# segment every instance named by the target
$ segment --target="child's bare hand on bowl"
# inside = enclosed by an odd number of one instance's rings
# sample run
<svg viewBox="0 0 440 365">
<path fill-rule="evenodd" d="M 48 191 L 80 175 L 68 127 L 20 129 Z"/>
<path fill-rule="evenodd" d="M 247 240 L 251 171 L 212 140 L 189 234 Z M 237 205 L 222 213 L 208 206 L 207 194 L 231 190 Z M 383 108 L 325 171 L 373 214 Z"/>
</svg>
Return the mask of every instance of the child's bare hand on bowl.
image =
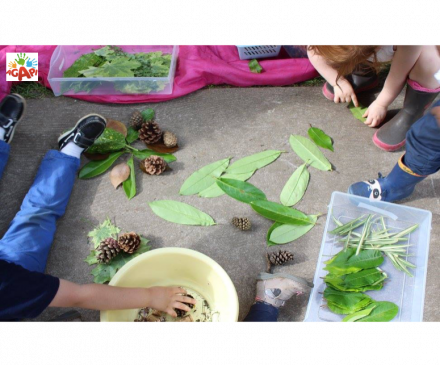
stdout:
<svg viewBox="0 0 440 365">
<path fill-rule="evenodd" d="M 376 127 L 380 125 L 382 123 L 386 116 L 387 111 L 387 107 L 384 106 L 379 104 L 376 99 L 369 107 L 362 117 L 366 117 L 367 119 L 364 123 L 369 126 L 372 127 Z"/>
<path fill-rule="evenodd" d="M 180 309 L 186 311 L 192 310 L 184 303 L 197 304 L 196 300 L 185 296 L 188 293 L 183 288 L 177 287 L 151 287 L 147 289 L 149 293 L 149 301 L 147 306 L 163 312 L 165 312 L 173 317 L 177 317 L 177 315 L 173 308 Z"/>
</svg>

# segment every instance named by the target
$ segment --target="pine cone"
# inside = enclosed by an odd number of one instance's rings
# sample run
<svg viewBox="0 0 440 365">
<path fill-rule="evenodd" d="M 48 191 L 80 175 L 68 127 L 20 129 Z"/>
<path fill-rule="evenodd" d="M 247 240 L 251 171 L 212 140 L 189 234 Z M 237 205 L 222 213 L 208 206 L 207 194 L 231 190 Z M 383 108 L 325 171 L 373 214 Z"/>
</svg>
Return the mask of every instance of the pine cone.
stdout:
<svg viewBox="0 0 440 365">
<path fill-rule="evenodd" d="M 247 218 L 242 218 L 234 217 L 232 220 L 232 224 L 241 230 L 245 231 L 251 229 L 251 221 Z"/>
<path fill-rule="evenodd" d="M 188 313 L 184 310 L 178 309 L 179 308 L 174 308 L 175 312 L 177 313 L 177 317 L 182 317 L 186 315 Z M 183 303 L 192 309 L 194 308 L 194 304 L 188 303 Z M 195 298 L 191 295 L 187 294 L 186 296 L 191 298 L 193 299 Z"/>
<path fill-rule="evenodd" d="M 167 131 L 166 130 L 163 134 L 163 141 L 165 145 L 166 146 L 172 148 L 170 147 L 175 147 L 177 144 L 177 136 L 171 132 Z"/>
<path fill-rule="evenodd" d="M 143 123 L 144 123 L 144 120 L 141 113 L 137 110 L 135 111 L 134 111 L 130 119 L 130 123 L 133 128 L 137 131 L 141 128 Z"/>
<path fill-rule="evenodd" d="M 104 264 L 108 263 L 119 253 L 120 249 L 118 242 L 114 239 L 110 237 L 106 239 L 101 242 L 97 249 L 97 256 L 96 256 L 99 263 L 104 263 Z"/>
<path fill-rule="evenodd" d="M 163 158 L 159 156 L 153 155 L 141 161 L 140 166 L 141 170 L 146 173 L 150 175 L 159 175 L 166 170 L 167 166 L 167 164 Z"/>
<path fill-rule="evenodd" d="M 127 253 L 131 254 L 136 251 L 139 247 L 141 243 L 141 239 L 139 235 L 134 232 L 130 232 L 124 234 L 119 237 L 118 242 L 120 249 Z"/>
<path fill-rule="evenodd" d="M 139 131 L 139 138 L 146 144 L 153 144 L 159 142 L 161 139 L 163 134 L 159 126 L 156 122 L 152 121 L 151 122 L 143 123 L 142 126 Z"/>
<path fill-rule="evenodd" d="M 294 256 L 290 251 L 283 250 L 279 250 L 279 252 L 275 252 L 268 255 L 268 259 L 272 265 L 282 265 L 289 261 L 293 260 Z"/>
</svg>

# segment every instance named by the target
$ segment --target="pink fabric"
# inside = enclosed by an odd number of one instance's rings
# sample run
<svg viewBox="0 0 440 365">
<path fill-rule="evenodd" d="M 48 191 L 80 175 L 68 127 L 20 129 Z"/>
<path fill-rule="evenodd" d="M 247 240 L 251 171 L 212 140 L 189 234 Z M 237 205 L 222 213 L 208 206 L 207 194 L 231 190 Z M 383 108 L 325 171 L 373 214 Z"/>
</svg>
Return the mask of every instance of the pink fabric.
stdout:
<svg viewBox="0 0 440 365">
<path fill-rule="evenodd" d="M 440 92 L 440 87 L 435 89 L 429 89 L 422 86 L 417 82 L 408 78 L 407 82 L 411 87 L 413 89 L 417 91 L 419 91 L 429 93 L 436 93 Z"/>
<path fill-rule="evenodd" d="M 179 56 L 174 83 L 173 93 L 169 95 L 106 95 L 72 96 L 72 97 L 92 102 L 113 103 L 131 103 L 158 102 L 173 99 L 190 93 L 210 84 L 227 84 L 243 87 L 257 85 L 268 85 L 279 86 L 292 84 L 304 81 L 319 75 L 307 59 L 272 59 L 259 61 L 264 71 L 260 74 L 249 72 L 248 61 L 240 60 L 235 46 L 179 46 Z M 39 64 L 39 82 L 50 88 L 47 78 L 49 72 L 50 58 L 56 46 L 0 46 L 0 101 L 10 90 L 12 82 L 6 82 L 6 52 L 38 52 Z"/>
</svg>

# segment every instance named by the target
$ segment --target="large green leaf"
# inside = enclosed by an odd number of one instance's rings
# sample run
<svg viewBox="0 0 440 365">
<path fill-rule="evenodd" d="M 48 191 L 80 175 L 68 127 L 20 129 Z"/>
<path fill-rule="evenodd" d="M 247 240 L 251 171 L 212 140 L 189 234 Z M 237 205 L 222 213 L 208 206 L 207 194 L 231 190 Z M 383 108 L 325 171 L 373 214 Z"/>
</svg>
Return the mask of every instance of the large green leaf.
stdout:
<svg viewBox="0 0 440 365">
<path fill-rule="evenodd" d="M 327 305 L 331 311 L 337 314 L 351 314 L 360 310 L 366 307 L 371 304 L 374 300 L 366 294 L 361 293 L 347 292 L 343 292 L 327 287 L 324 292 L 324 297 L 327 301 Z"/>
<path fill-rule="evenodd" d="M 307 169 L 307 164 L 305 163 L 297 168 L 291 176 L 285 185 L 280 195 L 280 200 L 283 205 L 288 206 L 292 206 L 299 202 L 302 198 L 307 188 L 309 181 L 310 175 Z"/>
<path fill-rule="evenodd" d="M 136 181 L 135 170 L 133 160 L 133 156 L 132 154 L 130 158 L 127 162 L 127 163 L 130 168 L 130 175 L 128 179 L 123 182 L 123 188 L 125 193 L 129 200 L 133 198 L 136 194 Z"/>
<path fill-rule="evenodd" d="M 98 67 L 90 67 L 86 69 L 79 71 L 86 77 L 134 77 L 134 73 L 133 70 L 141 66 L 141 63 L 133 59 L 129 59 L 128 57 L 119 57 L 121 58 L 116 58 L 111 61 L 108 61 Z"/>
<path fill-rule="evenodd" d="M 88 179 L 99 175 L 103 173 L 109 169 L 113 164 L 124 152 L 115 152 L 109 155 L 107 159 L 99 161 L 91 161 L 82 167 L 79 173 L 79 179 Z"/>
<path fill-rule="evenodd" d="M 266 242 L 268 247 L 277 245 L 277 243 L 271 241 L 270 238 L 271 235 L 274 230 L 284 224 L 277 222 L 275 222 L 269 229 L 266 236 Z"/>
<path fill-rule="evenodd" d="M 94 229 L 88 233 L 88 236 L 92 242 L 94 248 L 97 248 L 102 241 L 107 238 L 111 237 L 116 239 L 120 230 L 117 226 L 116 226 L 107 218 L 104 222 L 99 225 Z"/>
<path fill-rule="evenodd" d="M 302 159 L 307 163 L 310 163 L 310 165 L 320 170 L 327 171 L 331 171 L 332 169 L 330 162 L 326 158 L 319 149 L 313 142 L 306 138 L 302 136 L 298 135 L 290 135 L 290 144 L 294 152 Z"/>
<path fill-rule="evenodd" d="M 212 184 L 212 185 L 198 194 L 200 197 L 211 198 L 217 197 L 225 194 L 223 190 L 215 183 Z M 237 180 L 244 181 L 248 180 L 254 173 L 256 171 L 251 171 L 251 172 L 240 174 L 230 174 L 226 173 L 221 176 L 223 178 L 233 179 Z"/>
<path fill-rule="evenodd" d="M 251 72 L 256 73 L 261 73 L 263 69 L 262 68 L 259 63 L 256 59 L 252 59 L 254 60 L 249 61 L 249 68 Z"/>
<path fill-rule="evenodd" d="M 280 204 L 263 200 L 251 202 L 251 207 L 258 213 L 266 218 L 282 223 L 296 225 L 308 225 L 314 222 L 313 220 L 305 214 L 295 209 L 286 207 Z"/>
<path fill-rule="evenodd" d="M 207 214 L 185 203 L 180 202 L 171 200 L 162 200 L 160 201 L 156 201 L 149 203 L 150 207 L 156 215 L 170 222 L 187 225 L 197 225 L 206 226 L 215 225 L 214 219 Z"/>
<path fill-rule="evenodd" d="M 359 255 L 356 255 L 356 250 L 352 248 L 348 248 L 350 249 L 343 250 L 333 257 L 332 261 L 327 263 L 326 267 L 323 269 L 333 274 L 341 276 L 344 275 L 357 272 L 361 270 L 366 269 L 374 268 L 379 266 L 383 263 L 384 259 L 380 251 L 378 250 L 364 250 L 359 253 Z"/>
<path fill-rule="evenodd" d="M 327 149 L 331 151 L 334 151 L 332 139 L 323 131 L 321 129 L 314 127 L 310 127 L 308 131 L 308 135 L 312 140 L 316 144 L 321 147 Z"/>
<path fill-rule="evenodd" d="M 111 152 L 118 151 L 125 147 L 126 143 L 124 135 L 112 129 L 106 128 L 101 135 L 94 143 L 92 146 L 87 149 L 87 153 L 94 154 L 105 154 Z"/>
<path fill-rule="evenodd" d="M 199 193 L 212 185 L 228 166 L 230 158 L 227 158 L 207 165 L 195 172 L 185 180 L 180 190 L 180 195 L 191 195 Z"/>
<path fill-rule="evenodd" d="M 267 165 L 271 163 L 277 159 L 283 151 L 272 150 L 269 150 L 251 155 L 238 160 L 229 166 L 226 171 L 227 173 L 236 174 L 248 173 L 254 171 Z"/>
<path fill-rule="evenodd" d="M 361 105 L 360 105 L 357 107 L 356 108 L 352 102 L 348 105 L 348 107 L 355 118 L 361 121 L 361 122 L 365 122 L 367 118 L 363 117 L 364 114 L 368 108 L 369 107 L 364 107 Z"/>
<path fill-rule="evenodd" d="M 356 321 L 360 322 L 388 322 L 395 318 L 396 315 L 398 314 L 399 308 L 396 304 L 386 301 L 376 302 L 366 308 L 374 308 L 367 316 Z"/>
<path fill-rule="evenodd" d="M 223 178 L 219 178 L 216 183 L 226 194 L 233 198 L 237 200 L 248 204 L 254 201 L 259 200 L 267 200 L 266 195 L 262 191 L 251 184 L 246 182 L 232 179 Z"/>
<path fill-rule="evenodd" d="M 98 66 L 103 62 L 103 59 L 94 53 L 83 54 L 83 55 L 77 59 L 75 61 L 69 68 L 64 71 L 63 77 L 67 78 L 69 77 L 74 78 L 78 78 L 83 74 L 79 71 L 89 68 L 87 67 Z"/>
<path fill-rule="evenodd" d="M 176 157 L 174 155 L 166 153 L 155 152 L 155 151 L 148 149 L 142 149 L 144 150 L 132 151 L 131 151 L 135 157 L 142 160 L 149 157 L 153 155 L 162 157 L 167 163 L 171 162 L 176 161 Z"/>
<path fill-rule="evenodd" d="M 312 221 L 312 223 L 305 225 L 296 225 L 284 224 L 280 225 L 274 229 L 271 233 L 270 237 L 270 241 L 276 244 L 284 244 L 295 240 L 309 232 L 315 225 L 318 217 L 317 215 L 310 215 L 309 217 Z"/>
</svg>

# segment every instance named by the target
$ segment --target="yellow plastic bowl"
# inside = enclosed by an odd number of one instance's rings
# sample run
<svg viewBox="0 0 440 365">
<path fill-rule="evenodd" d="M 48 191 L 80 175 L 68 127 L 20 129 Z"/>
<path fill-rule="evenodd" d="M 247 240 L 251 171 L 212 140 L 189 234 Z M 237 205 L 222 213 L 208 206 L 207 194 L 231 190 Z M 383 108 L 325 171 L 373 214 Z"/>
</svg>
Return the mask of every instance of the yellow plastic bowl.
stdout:
<svg viewBox="0 0 440 365">
<path fill-rule="evenodd" d="M 129 287 L 174 286 L 182 286 L 196 291 L 207 300 L 212 310 L 219 313 L 218 320 L 222 322 L 233 322 L 238 320 L 239 306 L 237 292 L 229 276 L 220 265 L 206 255 L 193 250 L 181 248 L 163 248 L 152 250 L 137 257 L 123 266 L 112 279 L 109 284 L 114 286 Z M 138 309 L 124 310 L 101 311 L 100 318 L 102 322 L 112 322 L 135 321 Z"/>
</svg>

